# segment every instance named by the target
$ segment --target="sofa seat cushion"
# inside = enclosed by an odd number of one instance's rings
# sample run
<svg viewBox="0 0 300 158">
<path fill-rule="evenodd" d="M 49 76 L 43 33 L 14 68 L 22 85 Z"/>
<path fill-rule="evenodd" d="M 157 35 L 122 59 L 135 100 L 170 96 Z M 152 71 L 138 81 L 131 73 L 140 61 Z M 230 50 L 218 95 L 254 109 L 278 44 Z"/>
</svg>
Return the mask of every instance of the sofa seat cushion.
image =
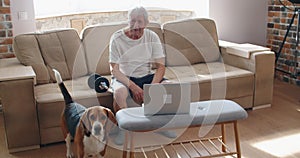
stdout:
<svg viewBox="0 0 300 158">
<path fill-rule="evenodd" d="M 188 66 L 177 66 L 167 67 L 165 77 L 171 80 L 176 80 L 184 82 L 210 82 L 211 80 L 218 79 L 224 79 L 224 77 L 229 78 L 234 78 L 242 76 L 250 76 L 254 75 L 252 72 L 242 69 L 235 67 L 219 62 L 213 62 L 209 63 L 204 63 L 196 64 Z"/>
<path fill-rule="evenodd" d="M 42 144 L 52 143 L 57 141 L 56 137 L 53 139 L 47 139 L 50 137 L 44 136 L 49 134 L 48 130 L 60 128 L 60 124 L 61 114 L 65 105 L 63 97 L 57 84 L 55 83 L 51 83 L 47 84 L 35 86 L 35 93 L 37 105 L 36 105 L 38 116 L 40 131 L 42 136 L 41 140 Z M 110 92 L 100 93 L 96 93 L 95 90 L 89 88 L 87 84 L 88 76 L 84 76 L 73 80 L 64 81 L 66 87 L 70 93 L 73 98 L 73 100 L 81 104 L 86 107 L 96 106 L 101 105 L 110 108 L 112 107 L 112 95 Z M 110 76 L 103 76 L 108 78 L 110 81 Z"/>
<path fill-rule="evenodd" d="M 88 83 L 87 81 L 89 76 L 83 76 L 85 77 L 80 77 L 76 79 L 63 81 L 65 82 L 64 83 L 74 100 L 78 100 L 88 98 L 95 98 L 104 96 L 108 96 L 113 95 L 109 92 L 102 93 L 98 93 L 93 89 L 89 88 Z M 64 101 L 63 96 L 57 84 L 58 83 L 48 83 L 50 84 L 46 84 L 35 86 L 35 90 L 36 102 L 39 103 L 48 103 L 55 102 Z M 111 76 L 102 76 L 105 77 L 110 81 Z"/>
<path fill-rule="evenodd" d="M 213 62 L 207 63 L 196 64 L 188 66 L 179 66 L 167 67 L 165 75 L 166 78 L 173 82 L 187 82 L 192 84 L 192 101 L 206 100 L 215 99 L 234 99 L 239 97 L 252 96 L 254 88 L 254 74 L 249 71 L 235 67 L 219 62 Z"/>
</svg>

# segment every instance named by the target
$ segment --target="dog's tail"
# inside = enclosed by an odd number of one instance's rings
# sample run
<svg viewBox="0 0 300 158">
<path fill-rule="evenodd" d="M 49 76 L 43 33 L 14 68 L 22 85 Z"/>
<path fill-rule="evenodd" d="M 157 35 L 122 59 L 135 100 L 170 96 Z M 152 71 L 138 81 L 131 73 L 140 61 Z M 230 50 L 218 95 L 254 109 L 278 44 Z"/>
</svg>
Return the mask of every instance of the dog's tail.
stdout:
<svg viewBox="0 0 300 158">
<path fill-rule="evenodd" d="M 74 102 L 73 101 L 73 100 L 71 96 L 65 86 L 62 79 L 60 74 L 56 69 L 52 69 L 54 73 L 57 83 L 59 86 L 64 98 L 66 105 L 67 105 Z"/>
</svg>

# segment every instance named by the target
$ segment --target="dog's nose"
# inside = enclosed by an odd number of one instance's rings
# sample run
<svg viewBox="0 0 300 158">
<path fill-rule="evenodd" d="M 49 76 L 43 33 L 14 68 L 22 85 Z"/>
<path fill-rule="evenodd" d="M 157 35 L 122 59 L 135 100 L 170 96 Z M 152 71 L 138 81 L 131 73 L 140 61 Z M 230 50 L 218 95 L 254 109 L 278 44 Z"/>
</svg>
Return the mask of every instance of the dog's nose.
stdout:
<svg viewBox="0 0 300 158">
<path fill-rule="evenodd" d="M 94 131 L 95 135 L 99 135 L 102 129 L 102 126 L 98 123 L 97 122 L 94 126 Z"/>
<path fill-rule="evenodd" d="M 101 131 L 101 127 L 102 126 L 99 125 L 95 126 L 95 131 Z"/>
</svg>

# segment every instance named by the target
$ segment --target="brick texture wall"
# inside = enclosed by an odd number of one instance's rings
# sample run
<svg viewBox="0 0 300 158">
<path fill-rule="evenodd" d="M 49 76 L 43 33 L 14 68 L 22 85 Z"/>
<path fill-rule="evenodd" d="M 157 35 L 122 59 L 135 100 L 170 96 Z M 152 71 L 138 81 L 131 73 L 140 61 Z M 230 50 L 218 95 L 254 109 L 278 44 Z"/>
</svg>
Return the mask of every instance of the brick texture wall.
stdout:
<svg viewBox="0 0 300 158">
<path fill-rule="evenodd" d="M 300 46 L 300 41 L 297 47 L 296 39 L 298 18 L 297 15 L 292 24 L 284 45 L 276 64 L 276 68 L 275 73 L 276 77 L 283 81 L 291 83 L 300 86 L 300 52 L 299 50 Z M 294 5 L 287 0 L 282 0 L 283 4 L 292 9 L 292 11 L 286 8 L 277 0 L 269 0 L 268 11 L 268 18 L 267 35 L 268 43 L 267 41 L 268 46 L 274 51 L 278 53 L 281 45 L 282 44 L 289 25 L 291 23 L 294 12 Z"/>
<path fill-rule="evenodd" d="M 12 26 L 11 14 L 10 7 L 10 0 L 0 0 L 0 58 L 7 58 L 14 57 L 14 54 L 12 48 L 13 35 Z"/>
</svg>

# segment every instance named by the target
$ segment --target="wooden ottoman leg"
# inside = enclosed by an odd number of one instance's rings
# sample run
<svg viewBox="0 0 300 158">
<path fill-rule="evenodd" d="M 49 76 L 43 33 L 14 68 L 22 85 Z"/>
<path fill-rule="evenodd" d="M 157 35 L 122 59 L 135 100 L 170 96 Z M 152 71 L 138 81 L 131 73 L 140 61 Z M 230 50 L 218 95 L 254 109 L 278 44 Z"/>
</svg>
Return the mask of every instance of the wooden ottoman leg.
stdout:
<svg viewBox="0 0 300 158">
<path fill-rule="evenodd" d="M 222 139 L 223 145 L 222 143 L 222 152 L 226 152 L 226 146 L 224 144 L 226 144 L 226 140 L 225 135 L 226 137 L 225 125 L 223 122 L 221 125 Z"/>
<path fill-rule="evenodd" d="M 236 145 L 237 157 L 240 158 L 241 158 L 241 152 L 240 143 L 238 131 L 237 121 L 234 121 L 234 127 L 235 141 Z"/>
<path fill-rule="evenodd" d="M 123 158 L 127 158 L 128 152 L 127 153 L 128 147 L 128 143 L 129 145 L 129 156 L 130 158 L 134 158 L 134 149 L 133 136 L 133 132 L 129 131 L 125 131 L 125 137 L 123 147 Z"/>
<path fill-rule="evenodd" d="M 125 131 L 125 135 L 123 147 L 123 158 L 126 158 L 127 156 L 127 152 L 128 146 L 127 148 L 128 144 L 128 136 L 129 138 L 128 134 L 129 136 L 128 131 Z"/>
<path fill-rule="evenodd" d="M 134 158 L 134 149 L 133 136 L 133 132 L 129 131 L 125 131 L 125 137 L 123 147 L 123 158 L 126 158 L 128 154 L 127 149 L 128 151 L 128 145 L 129 147 L 129 156 L 130 158 Z"/>
<path fill-rule="evenodd" d="M 134 158 L 134 141 L 133 143 L 134 139 L 134 136 L 133 138 L 134 133 L 130 131 L 129 132 L 129 141 L 130 145 L 129 143 L 130 147 L 130 158 Z"/>
</svg>

